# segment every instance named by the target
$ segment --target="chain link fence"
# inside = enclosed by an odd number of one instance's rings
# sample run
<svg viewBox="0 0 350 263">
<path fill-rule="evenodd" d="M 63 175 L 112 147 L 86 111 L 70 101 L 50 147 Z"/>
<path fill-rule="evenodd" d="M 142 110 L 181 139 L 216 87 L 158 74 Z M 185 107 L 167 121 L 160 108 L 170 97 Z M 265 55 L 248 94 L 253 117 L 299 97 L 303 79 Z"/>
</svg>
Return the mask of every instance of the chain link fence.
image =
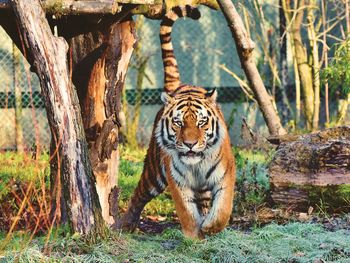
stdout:
<svg viewBox="0 0 350 263">
<path fill-rule="evenodd" d="M 232 121 L 233 102 L 238 105 L 245 99 L 240 89 L 232 87 L 237 84 L 232 77 L 219 68 L 219 64 L 225 64 L 231 69 L 242 74 L 234 49 L 230 33 L 225 24 L 224 18 L 217 12 L 210 11 L 206 8 L 202 8 L 202 17 L 198 22 L 190 19 L 181 19 L 175 24 L 173 34 L 174 46 L 179 65 L 181 77 L 183 82 L 210 88 L 217 87 L 219 92 L 219 100 L 222 104 L 226 116 Z M 43 101 L 40 94 L 40 88 L 37 76 L 30 71 L 28 64 L 3 30 L 0 27 L 0 75 L 1 79 L 0 86 L 0 116 L 1 128 L 0 149 L 14 150 L 21 147 L 28 149 L 39 146 L 49 148 L 50 134 Z M 161 106 L 160 95 L 162 91 L 163 79 L 163 72 L 159 40 L 158 36 L 159 28 L 159 21 L 146 20 L 143 16 L 136 17 L 138 40 L 138 46 L 135 50 L 130 66 L 125 86 L 124 103 L 124 110 L 131 120 L 137 119 L 137 135 L 139 144 L 147 145 L 152 128 L 154 116 Z M 147 60 L 141 87 L 137 87 L 137 79 L 140 73 L 140 65 L 143 60 Z M 126 122 L 125 130 L 130 129 L 130 125 L 135 123 Z M 224 105 L 228 103 L 232 106 Z"/>
<path fill-rule="evenodd" d="M 200 9 L 203 17 L 197 22 L 190 19 L 181 19 L 175 23 L 172 36 L 182 82 L 190 84 L 202 86 L 209 89 L 217 88 L 219 95 L 219 101 L 230 129 L 231 136 L 234 144 L 239 142 L 242 117 L 245 117 L 250 125 L 262 133 L 267 132 L 262 116 L 254 103 L 249 102 L 233 77 L 219 67 L 224 65 L 244 79 L 244 77 L 231 35 L 222 14 L 204 7 Z M 8 149 L 13 150 L 20 147 L 29 149 L 35 146 L 41 146 L 48 149 L 50 138 L 50 133 L 46 117 L 44 103 L 41 98 L 39 82 L 35 74 L 31 73 L 28 64 L 13 44 L 4 31 L 0 27 L 0 133 L 0 149 Z M 138 45 L 134 52 L 127 76 L 123 102 L 126 121 L 124 128 L 124 133 L 129 134 L 131 129 L 136 130 L 137 144 L 147 145 L 151 132 L 155 116 L 161 105 L 160 96 L 163 84 L 163 70 L 158 33 L 159 29 L 159 21 L 150 20 L 138 15 L 136 20 L 138 39 Z M 137 81 L 141 76 L 142 82 Z M 146 66 L 142 67 L 144 61 Z"/>
<path fill-rule="evenodd" d="M 34 147 L 48 147 L 50 139 L 50 134 L 46 116 L 46 112 L 44 107 L 44 103 L 41 98 L 39 81 L 36 75 L 30 72 L 29 65 L 21 54 L 1 27 L 0 28 L 0 96 L 0 149 L 12 150 L 19 149 L 31 149 Z"/>
</svg>

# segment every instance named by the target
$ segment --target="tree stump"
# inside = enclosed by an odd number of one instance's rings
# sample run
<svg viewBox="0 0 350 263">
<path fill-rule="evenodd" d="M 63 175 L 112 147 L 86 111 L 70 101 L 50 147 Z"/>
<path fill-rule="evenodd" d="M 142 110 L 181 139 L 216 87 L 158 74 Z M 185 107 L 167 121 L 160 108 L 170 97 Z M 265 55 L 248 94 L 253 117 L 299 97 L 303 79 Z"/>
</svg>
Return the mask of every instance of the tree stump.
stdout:
<svg viewBox="0 0 350 263">
<path fill-rule="evenodd" d="M 271 197 L 276 204 L 281 204 L 294 206 L 302 209 L 310 205 L 324 205 L 331 209 L 350 209 L 350 126 L 345 126 L 325 130 L 310 134 L 300 136 L 293 141 L 286 141 L 282 140 L 272 161 L 269 166 L 269 170 L 271 187 Z"/>
<path fill-rule="evenodd" d="M 68 41 L 71 51 L 72 79 L 77 90 L 81 107 L 81 112 L 86 136 L 89 147 L 89 154 L 96 181 L 96 188 L 101 206 L 103 218 L 108 225 L 115 224 L 116 214 L 115 206 L 118 202 L 114 194 L 118 178 L 119 155 L 118 148 L 119 129 L 121 125 L 120 115 L 121 109 L 121 96 L 130 59 L 136 42 L 136 38 L 133 20 L 129 16 L 121 21 L 110 20 L 102 18 L 98 26 L 94 25 L 94 20 L 89 17 L 66 17 L 58 21 L 59 33 Z"/>
</svg>

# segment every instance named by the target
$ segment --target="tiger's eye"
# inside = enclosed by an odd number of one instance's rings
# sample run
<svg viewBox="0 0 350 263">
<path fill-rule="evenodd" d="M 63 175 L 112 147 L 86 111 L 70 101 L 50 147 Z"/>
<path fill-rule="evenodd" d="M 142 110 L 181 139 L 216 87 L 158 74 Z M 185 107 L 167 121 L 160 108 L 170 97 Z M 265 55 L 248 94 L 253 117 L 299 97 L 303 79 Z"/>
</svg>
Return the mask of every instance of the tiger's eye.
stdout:
<svg viewBox="0 0 350 263">
<path fill-rule="evenodd" d="M 173 122 L 176 126 L 181 127 L 182 126 L 182 122 L 178 120 L 173 120 Z"/>
<path fill-rule="evenodd" d="M 202 126 L 206 124 L 208 120 L 208 118 L 203 118 L 205 119 L 201 119 L 198 123 L 199 126 Z"/>
</svg>

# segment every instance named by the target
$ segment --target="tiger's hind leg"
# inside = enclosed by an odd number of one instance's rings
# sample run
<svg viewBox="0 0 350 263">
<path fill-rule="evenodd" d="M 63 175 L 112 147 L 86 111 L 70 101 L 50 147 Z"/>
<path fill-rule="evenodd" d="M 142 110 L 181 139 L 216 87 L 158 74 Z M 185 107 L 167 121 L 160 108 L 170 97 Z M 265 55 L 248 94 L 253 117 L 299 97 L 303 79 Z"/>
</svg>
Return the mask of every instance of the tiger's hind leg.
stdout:
<svg viewBox="0 0 350 263">
<path fill-rule="evenodd" d="M 146 204 L 164 191 L 167 185 L 166 179 L 164 175 L 162 165 L 158 157 L 150 157 L 150 154 L 147 154 L 145 161 L 144 169 L 139 182 L 129 202 L 127 211 L 119 221 L 116 227 L 119 229 L 123 229 L 129 231 L 134 231 L 138 225 L 141 214 Z"/>
</svg>

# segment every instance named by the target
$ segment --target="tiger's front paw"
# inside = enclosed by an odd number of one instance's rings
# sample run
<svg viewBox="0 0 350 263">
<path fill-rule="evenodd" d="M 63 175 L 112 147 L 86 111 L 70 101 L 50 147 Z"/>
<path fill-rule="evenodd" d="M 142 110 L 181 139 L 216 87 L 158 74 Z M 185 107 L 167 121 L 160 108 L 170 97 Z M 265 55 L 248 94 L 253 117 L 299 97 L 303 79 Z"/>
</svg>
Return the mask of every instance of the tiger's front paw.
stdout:
<svg viewBox="0 0 350 263">
<path fill-rule="evenodd" d="M 201 231 L 206 234 L 212 234 L 217 233 L 221 231 L 225 228 L 226 225 L 228 220 L 227 220 L 223 218 L 216 218 L 206 217 L 206 218 L 202 224 L 201 227 Z"/>
<path fill-rule="evenodd" d="M 211 229 L 212 231 L 213 225 L 213 220 L 209 220 L 209 219 L 207 216 L 206 218 L 203 222 L 201 226 L 201 228 L 200 228 L 203 233 L 208 234 L 212 232 Z"/>
</svg>

